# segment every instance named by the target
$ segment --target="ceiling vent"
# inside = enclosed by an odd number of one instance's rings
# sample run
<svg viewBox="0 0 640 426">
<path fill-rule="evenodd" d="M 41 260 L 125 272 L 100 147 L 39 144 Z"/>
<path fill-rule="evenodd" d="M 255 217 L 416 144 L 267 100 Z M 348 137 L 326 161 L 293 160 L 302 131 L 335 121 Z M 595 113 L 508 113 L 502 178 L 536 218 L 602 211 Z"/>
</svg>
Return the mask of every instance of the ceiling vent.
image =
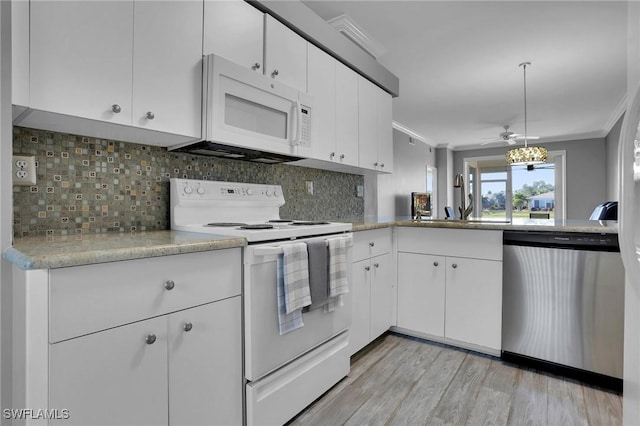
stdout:
<svg viewBox="0 0 640 426">
<path fill-rule="evenodd" d="M 377 60 L 378 58 L 386 53 L 386 49 L 381 44 L 375 40 L 354 21 L 347 15 L 341 15 L 327 21 L 331 25 L 367 53 Z"/>
</svg>

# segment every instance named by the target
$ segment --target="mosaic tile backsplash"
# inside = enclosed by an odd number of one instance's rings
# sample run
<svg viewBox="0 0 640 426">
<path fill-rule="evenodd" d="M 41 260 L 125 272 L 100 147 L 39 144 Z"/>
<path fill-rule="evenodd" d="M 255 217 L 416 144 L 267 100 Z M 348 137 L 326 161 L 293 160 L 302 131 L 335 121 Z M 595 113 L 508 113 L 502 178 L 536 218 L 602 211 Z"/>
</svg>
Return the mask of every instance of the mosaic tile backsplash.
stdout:
<svg viewBox="0 0 640 426">
<path fill-rule="evenodd" d="M 14 127 L 13 153 L 36 155 L 36 186 L 14 186 L 14 236 L 67 235 L 80 233 L 125 232 L 149 230 L 164 230 L 169 228 L 169 179 L 173 177 L 282 185 L 286 203 L 280 210 L 281 217 L 303 220 L 333 220 L 361 218 L 364 214 L 364 200 L 356 196 L 357 185 L 365 185 L 362 176 L 280 164 L 268 165 L 171 152 L 162 147 L 135 144 L 24 128 Z M 307 195 L 305 181 L 313 181 L 315 195 Z"/>
</svg>

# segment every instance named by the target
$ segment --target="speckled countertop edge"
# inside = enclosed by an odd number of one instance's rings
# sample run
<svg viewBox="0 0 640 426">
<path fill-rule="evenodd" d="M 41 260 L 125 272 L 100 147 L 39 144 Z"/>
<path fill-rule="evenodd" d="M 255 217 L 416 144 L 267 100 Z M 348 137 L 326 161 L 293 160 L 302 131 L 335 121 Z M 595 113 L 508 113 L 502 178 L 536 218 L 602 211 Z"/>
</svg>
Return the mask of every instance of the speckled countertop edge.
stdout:
<svg viewBox="0 0 640 426">
<path fill-rule="evenodd" d="M 352 230 L 355 232 L 386 228 L 397 226 L 404 227 L 416 227 L 439 228 L 493 230 L 528 231 L 571 232 L 580 232 L 606 234 L 617 234 L 618 230 L 617 226 L 596 225 L 582 224 L 557 224 L 533 220 L 529 223 L 522 224 L 504 223 L 478 222 L 466 222 L 454 220 L 424 220 L 419 222 L 410 220 L 401 219 L 397 220 L 391 219 L 381 219 L 380 221 L 370 220 L 363 223 L 354 222 Z"/>
<path fill-rule="evenodd" d="M 16 239 L 13 246 L 3 251 L 3 257 L 21 269 L 27 270 L 57 268 L 171 255 L 241 247 L 247 244 L 246 239 L 232 237 L 176 231 L 153 231 L 151 232 L 121 233 L 111 233 L 83 235 L 81 239 L 74 236 L 56 237 L 31 237 Z"/>
</svg>

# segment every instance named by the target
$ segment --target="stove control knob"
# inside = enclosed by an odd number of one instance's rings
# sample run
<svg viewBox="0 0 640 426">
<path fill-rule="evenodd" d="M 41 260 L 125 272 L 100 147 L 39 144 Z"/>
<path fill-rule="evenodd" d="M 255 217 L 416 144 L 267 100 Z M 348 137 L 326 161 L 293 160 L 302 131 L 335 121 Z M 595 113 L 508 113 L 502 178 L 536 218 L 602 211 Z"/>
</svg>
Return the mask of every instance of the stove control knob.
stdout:
<svg viewBox="0 0 640 426">
<path fill-rule="evenodd" d="M 187 186 L 184 187 L 184 192 L 187 194 L 191 194 L 193 192 L 193 188 L 187 185 Z"/>
<path fill-rule="evenodd" d="M 274 197 L 278 197 L 279 195 L 277 190 L 274 190 L 273 193 Z"/>
<path fill-rule="evenodd" d="M 269 196 L 273 195 L 271 191 L 272 190 L 267 189 L 265 192 L 265 194 L 267 197 L 271 197 Z"/>
<path fill-rule="evenodd" d="M 196 190 L 197 193 L 201 195 L 205 193 L 206 192 L 205 188 L 201 187 L 203 186 L 198 186 Z"/>
<path fill-rule="evenodd" d="M 252 196 L 254 192 L 253 191 L 251 188 L 247 188 L 246 190 L 246 194 L 249 196 Z"/>
</svg>

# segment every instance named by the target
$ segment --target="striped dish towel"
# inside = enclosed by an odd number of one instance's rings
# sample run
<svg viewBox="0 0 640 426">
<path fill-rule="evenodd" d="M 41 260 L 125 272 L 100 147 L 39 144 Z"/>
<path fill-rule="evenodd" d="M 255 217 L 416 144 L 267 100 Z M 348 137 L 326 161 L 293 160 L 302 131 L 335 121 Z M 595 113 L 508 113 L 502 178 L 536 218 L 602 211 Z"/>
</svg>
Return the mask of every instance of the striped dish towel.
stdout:
<svg viewBox="0 0 640 426">
<path fill-rule="evenodd" d="M 283 245 L 284 292 L 286 313 L 288 314 L 311 304 L 311 298 L 309 282 L 309 268 L 307 246 L 305 242 Z"/>
<path fill-rule="evenodd" d="M 337 307 L 343 306 L 342 294 L 349 293 L 347 273 L 348 268 L 347 259 L 347 238 L 328 239 L 329 249 L 329 297 L 328 302 L 324 307 L 324 312 L 331 312 Z"/>
<path fill-rule="evenodd" d="M 296 310 L 288 314 L 286 311 L 284 268 L 284 261 L 282 256 L 279 256 L 277 260 L 277 298 L 279 334 L 282 335 L 299 328 L 303 327 L 302 312 L 301 310 Z"/>
</svg>

